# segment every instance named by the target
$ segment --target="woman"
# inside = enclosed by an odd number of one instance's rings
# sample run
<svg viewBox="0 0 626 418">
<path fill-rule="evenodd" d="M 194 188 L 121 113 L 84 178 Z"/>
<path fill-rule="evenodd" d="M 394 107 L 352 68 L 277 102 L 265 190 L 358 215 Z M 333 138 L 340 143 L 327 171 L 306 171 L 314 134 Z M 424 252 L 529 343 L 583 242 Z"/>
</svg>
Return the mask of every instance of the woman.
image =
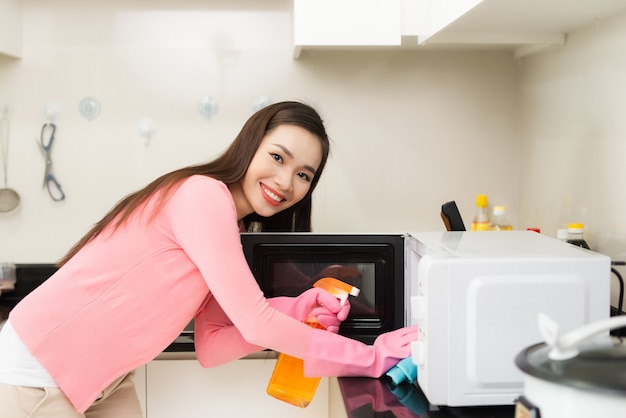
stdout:
<svg viewBox="0 0 626 418">
<path fill-rule="evenodd" d="M 313 310 L 321 323 L 334 332 L 349 311 L 323 290 L 311 289 L 297 297 L 265 299 L 249 269 L 241 248 L 239 231 L 252 220 L 263 223 L 265 230 L 310 231 L 311 195 L 324 168 L 329 152 L 329 142 L 322 120 L 314 109 L 299 102 L 282 102 L 261 109 L 248 120 L 230 147 L 218 158 L 206 164 L 188 167 L 163 175 L 143 189 L 126 197 L 82 238 L 60 262 L 60 270 L 15 307 L 0 334 L 0 405 L 4 417 L 141 417 L 141 412 L 131 379 L 133 370 L 153 359 L 177 337 L 186 324 L 195 318 L 195 339 L 197 358 L 205 368 L 223 364 L 266 347 L 305 359 L 305 373 L 317 376 L 348 375 L 379 376 L 410 353 L 409 343 L 417 337 L 413 327 L 381 335 L 373 346 L 309 327 L 300 322 Z"/>
</svg>

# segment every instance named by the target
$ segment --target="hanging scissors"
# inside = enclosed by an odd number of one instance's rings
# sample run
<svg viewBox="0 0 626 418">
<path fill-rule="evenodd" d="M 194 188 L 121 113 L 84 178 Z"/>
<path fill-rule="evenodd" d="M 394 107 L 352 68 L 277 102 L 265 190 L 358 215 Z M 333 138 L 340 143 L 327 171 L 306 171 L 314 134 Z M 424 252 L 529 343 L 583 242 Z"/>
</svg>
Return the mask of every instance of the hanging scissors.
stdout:
<svg viewBox="0 0 626 418">
<path fill-rule="evenodd" d="M 65 195 L 59 183 L 53 173 L 52 168 L 51 150 L 55 138 L 56 126 L 54 123 L 45 123 L 42 127 L 40 136 L 40 140 L 38 144 L 44 157 L 46 166 L 44 175 L 43 186 L 48 192 L 53 201 L 61 201 L 65 199 Z"/>
</svg>

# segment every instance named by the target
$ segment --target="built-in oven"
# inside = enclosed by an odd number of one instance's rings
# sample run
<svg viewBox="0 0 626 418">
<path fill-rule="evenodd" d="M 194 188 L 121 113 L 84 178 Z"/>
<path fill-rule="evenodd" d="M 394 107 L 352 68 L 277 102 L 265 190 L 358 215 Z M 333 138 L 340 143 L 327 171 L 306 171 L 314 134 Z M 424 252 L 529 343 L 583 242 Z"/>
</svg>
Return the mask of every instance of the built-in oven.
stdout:
<svg viewBox="0 0 626 418">
<path fill-rule="evenodd" d="M 3 291 L 0 295 L 0 326 L 7 320 L 10 312 L 21 300 L 55 273 L 58 269 L 54 264 L 48 263 L 15 263 L 15 273 L 16 279 L 13 290 Z M 194 351 L 193 333 L 193 321 L 181 332 L 180 336 L 164 351 L 173 352 L 190 352 Z"/>
<path fill-rule="evenodd" d="M 54 264 L 32 263 L 17 263 L 15 266 L 15 276 L 16 280 L 14 285 L 14 289 L 7 291 L 3 291 L 0 296 L 0 324 L 5 322 L 12 308 L 16 306 L 19 301 L 50 277 L 58 269 Z"/>
</svg>

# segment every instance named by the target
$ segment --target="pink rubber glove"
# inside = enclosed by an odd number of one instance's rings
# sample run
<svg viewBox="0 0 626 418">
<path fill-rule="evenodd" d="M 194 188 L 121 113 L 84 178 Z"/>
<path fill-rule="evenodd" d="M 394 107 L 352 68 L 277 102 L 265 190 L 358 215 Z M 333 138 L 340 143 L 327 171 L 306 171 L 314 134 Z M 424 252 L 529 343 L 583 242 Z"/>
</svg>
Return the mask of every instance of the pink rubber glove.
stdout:
<svg viewBox="0 0 626 418">
<path fill-rule="evenodd" d="M 358 376 L 378 378 L 402 360 L 411 355 L 411 347 L 410 343 L 417 340 L 417 327 L 413 326 L 400 329 L 379 335 L 372 346 L 344 337 L 335 334 L 320 332 L 314 332 L 310 339 L 305 358 L 304 372 L 306 377 L 332 376 Z"/>
<path fill-rule="evenodd" d="M 327 331 L 334 333 L 338 332 L 341 322 L 347 318 L 350 310 L 350 306 L 348 302 L 342 306 L 337 298 L 325 290 L 318 288 L 312 288 L 295 297 L 276 297 L 267 300 L 272 307 L 300 321 L 304 321 L 311 315 L 315 317 L 321 325 L 325 327 Z"/>
</svg>

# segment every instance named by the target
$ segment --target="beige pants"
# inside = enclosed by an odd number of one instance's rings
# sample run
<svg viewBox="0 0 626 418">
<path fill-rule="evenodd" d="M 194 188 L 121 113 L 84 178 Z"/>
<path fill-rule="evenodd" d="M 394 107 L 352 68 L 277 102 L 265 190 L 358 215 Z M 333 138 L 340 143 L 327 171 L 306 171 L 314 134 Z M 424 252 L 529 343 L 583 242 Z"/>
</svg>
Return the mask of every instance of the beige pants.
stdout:
<svg viewBox="0 0 626 418">
<path fill-rule="evenodd" d="M 2 418 L 143 418 L 142 412 L 132 379 L 134 372 L 121 377 L 103 391 L 101 395 L 83 415 L 76 411 L 60 389 L 56 388 L 43 388 L 16 386 L 0 383 L 0 408 Z"/>
</svg>

